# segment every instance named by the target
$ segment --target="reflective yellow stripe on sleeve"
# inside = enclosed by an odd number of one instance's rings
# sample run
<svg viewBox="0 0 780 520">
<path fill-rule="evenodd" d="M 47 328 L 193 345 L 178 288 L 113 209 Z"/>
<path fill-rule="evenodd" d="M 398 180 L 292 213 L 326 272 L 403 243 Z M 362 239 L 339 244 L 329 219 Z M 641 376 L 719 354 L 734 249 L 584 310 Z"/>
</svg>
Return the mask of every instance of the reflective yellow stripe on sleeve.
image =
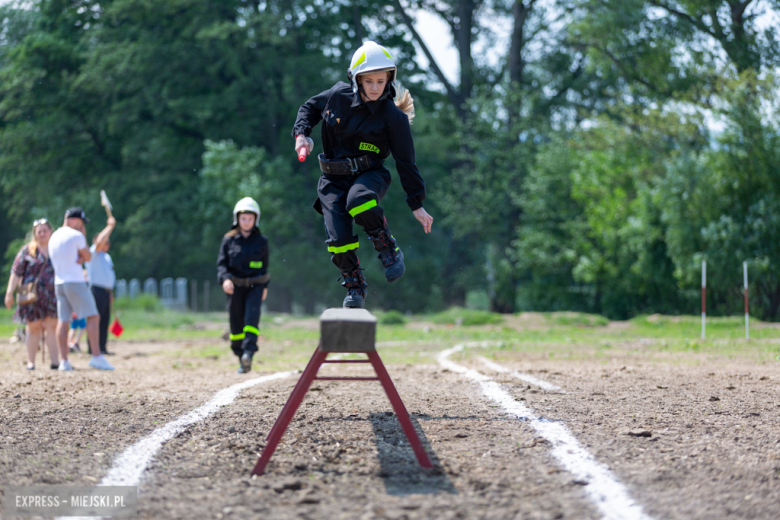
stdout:
<svg viewBox="0 0 780 520">
<path fill-rule="evenodd" d="M 256 328 L 252 326 L 248 326 L 248 325 L 243 328 L 245 333 L 248 332 L 253 334 L 259 336 L 259 330 Z"/>
<path fill-rule="evenodd" d="M 230 334 L 230 340 L 232 341 L 236 341 L 245 339 L 245 333 L 241 333 L 239 334 Z"/>
<path fill-rule="evenodd" d="M 370 209 L 378 205 L 376 200 L 371 200 L 354 208 L 349 210 L 349 214 L 353 217 Z"/>
<path fill-rule="evenodd" d="M 261 261 L 250 261 L 250 268 L 262 268 L 263 266 L 263 262 Z"/>
<path fill-rule="evenodd" d="M 347 251 L 357 249 L 359 246 L 359 242 L 355 242 L 357 243 L 348 244 L 344 246 L 336 246 L 338 247 L 330 246 L 328 247 L 328 251 L 332 253 L 343 253 Z"/>
</svg>

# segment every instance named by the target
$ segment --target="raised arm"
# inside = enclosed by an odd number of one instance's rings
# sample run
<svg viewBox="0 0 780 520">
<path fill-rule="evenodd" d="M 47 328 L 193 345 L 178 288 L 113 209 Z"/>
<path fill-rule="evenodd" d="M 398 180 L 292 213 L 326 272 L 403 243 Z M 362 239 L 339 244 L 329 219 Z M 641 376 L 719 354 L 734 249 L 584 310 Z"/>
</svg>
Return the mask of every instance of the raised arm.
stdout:
<svg viewBox="0 0 780 520">
<path fill-rule="evenodd" d="M 115 228 L 116 224 L 116 219 L 113 217 L 109 217 L 107 220 L 107 225 L 98 235 L 95 244 L 97 248 L 101 247 L 107 243 L 109 239 L 111 234 Z"/>
</svg>

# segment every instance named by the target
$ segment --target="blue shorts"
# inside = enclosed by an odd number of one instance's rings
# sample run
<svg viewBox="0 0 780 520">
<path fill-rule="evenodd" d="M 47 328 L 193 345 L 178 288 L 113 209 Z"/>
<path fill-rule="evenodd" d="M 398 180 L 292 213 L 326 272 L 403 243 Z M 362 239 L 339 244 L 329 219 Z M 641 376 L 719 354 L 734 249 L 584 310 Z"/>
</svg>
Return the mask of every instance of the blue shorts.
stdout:
<svg viewBox="0 0 780 520">
<path fill-rule="evenodd" d="M 81 318 L 83 319 L 76 319 L 71 321 L 70 328 L 75 330 L 76 329 L 85 329 L 86 327 L 86 318 Z"/>
</svg>

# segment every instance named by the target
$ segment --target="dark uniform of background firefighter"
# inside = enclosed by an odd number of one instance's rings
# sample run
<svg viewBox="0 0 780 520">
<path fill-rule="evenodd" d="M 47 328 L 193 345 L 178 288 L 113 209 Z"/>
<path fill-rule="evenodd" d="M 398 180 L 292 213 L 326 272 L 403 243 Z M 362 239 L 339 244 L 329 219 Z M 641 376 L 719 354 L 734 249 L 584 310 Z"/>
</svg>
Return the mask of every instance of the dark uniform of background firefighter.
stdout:
<svg viewBox="0 0 780 520">
<path fill-rule="evenodd" d="M 300 107 L 293 131 L 298 152 L 313 150 L 313 142 L 309 137 L 314 126 L 323 120 L 322 141 L 324 151 L 318 158 L 323 173 L 319 181 L 315 209 L 323 214 L 328 238 L 326 242 L 333 262 L 342 274 L 348 293 L 344 301 L 344 307 L 363 307 L 367 288 L 356 252 L 359 245 L 358 236 L 352 234 L 352 221 L 363 227 L 379 254 L 388 283 L 402 277 L 405 270 L 402 253 L 390 231 L 380 203 L 391 183 L 391 174 L 382 163 L 392 152 L 410 210 L 423 226 L 426 233 L 430 232 L 433 219 L 422 207 L 425 196 L 425 185 L 416 164 L 409 122 L 414 116 L 413 102 L 408 92 L 403 92 L 394 103 L 395 92 L 396 66 L 388 50 L 373 42 L 367 42 L 355 52 L 348 73 L 351 84 L 340 82 L 330 89 L 313 97 Z"/>
<path fill-rule="evenodd" d="M 270 277 L 268 273 L 268 240 L 260 231 L 257 223 L 260 215 L 259 204 L 249 196 L 236 203 L 233 213 L 234 217 L 233 228 L 223 238 L 217 262 L 218 278 L 227 296 L 227 305 L 229 313 L 231 348 L 240 361 L 239 373 L 250 372 L 253 356 L 258 351 L 257 342 L 262 301 L 267 297 L 267 287 Z"/>
</svg>

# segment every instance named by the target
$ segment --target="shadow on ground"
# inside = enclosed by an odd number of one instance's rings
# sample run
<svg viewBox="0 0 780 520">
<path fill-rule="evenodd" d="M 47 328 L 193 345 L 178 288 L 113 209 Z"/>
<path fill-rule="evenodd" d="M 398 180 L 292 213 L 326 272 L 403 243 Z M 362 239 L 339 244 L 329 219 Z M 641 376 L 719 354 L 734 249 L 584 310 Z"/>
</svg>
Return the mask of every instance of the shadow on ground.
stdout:
<svg viewBox="0 0 780 520">
<path fill-rule="evenodd" d="M 369 420 L 373 427 L 380 466 L 379 476 L 383 479 L 386 491 L 390 495 L 430 494 L 445 493 L 457 494 L 455 487 L 444 471 L 442 465 L 419 424 L 415 416 L 410 418 L 433 465 L 432 471 L 421 468 L 395 415 L 389 411 L 382 413 L 370 413 Z"/>
</svg>

